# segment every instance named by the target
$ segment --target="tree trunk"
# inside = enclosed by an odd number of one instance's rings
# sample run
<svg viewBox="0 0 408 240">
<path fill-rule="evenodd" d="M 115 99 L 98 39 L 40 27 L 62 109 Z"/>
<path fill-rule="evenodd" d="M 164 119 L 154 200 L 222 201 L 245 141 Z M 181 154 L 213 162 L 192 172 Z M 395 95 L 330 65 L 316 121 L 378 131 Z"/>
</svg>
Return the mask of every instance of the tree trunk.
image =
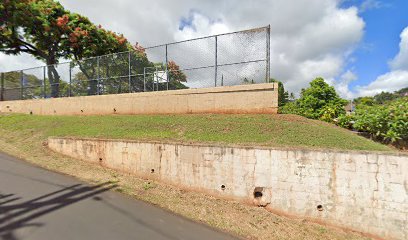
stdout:
<svg viewBox="0 0 408 240">
<path fill-rule="evenodd" d="M 50 97 L 53 98 L 58 98 L 60 94 L 59 95 L 60 78 L 59 74 L 55 67 L 56 62 L 55 60 L 51 58 L 46 60 L 47 66 L 47 73 L 50 85 L 51 90 L 51 94 Z"/>
<path fill-rule="evenodd" d="M 47 71 L 50 85 L 51 91 L 51 98 L 55 98 L 59 97 L 59 96 L 60 77 L 54 65 L 48 65 L 47 67 Z"/>
</svg>

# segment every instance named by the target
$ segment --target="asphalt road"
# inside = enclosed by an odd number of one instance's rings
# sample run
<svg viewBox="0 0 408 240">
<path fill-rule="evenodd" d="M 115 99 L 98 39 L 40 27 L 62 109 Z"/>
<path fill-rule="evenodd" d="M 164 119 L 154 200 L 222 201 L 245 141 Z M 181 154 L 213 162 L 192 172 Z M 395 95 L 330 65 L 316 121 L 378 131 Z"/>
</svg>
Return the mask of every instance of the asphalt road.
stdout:
<svg viewBox="0 0 408 240">
<path fill-rule="evenodd" d="M 232 236 L 219 232 L 201 224 L 190 221 L 182 217 L 174 215 L 166 211 L 143 202 L 135 200 L 116 192 L 110 191 L 112 187 L 108 185 L 91 186 L 73 178 L 36 167 L 16 158 L 0 153 L 0 239 L 11 240 L 30 239 L 28 240 L 103 239 L 118 240 L 129 239 L 235 239 Z"/>
</svg>

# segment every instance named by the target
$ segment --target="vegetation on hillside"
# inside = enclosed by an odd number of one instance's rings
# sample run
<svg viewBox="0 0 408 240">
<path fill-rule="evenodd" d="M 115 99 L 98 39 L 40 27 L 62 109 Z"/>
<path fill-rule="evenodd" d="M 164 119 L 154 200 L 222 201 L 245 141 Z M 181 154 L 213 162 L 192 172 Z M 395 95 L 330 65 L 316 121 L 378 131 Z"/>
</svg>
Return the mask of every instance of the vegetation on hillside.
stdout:
<svg viewBox="0 0 408 240">
<path fill-rule="evenodd" d="M 378 103 L 374 103 L 366 104 L 365 102 L 357 104 L 355 112 L 353 114 L 340 116 L 337 123 L 338 125 L 346 128 L 353 129 L 370 134 L 374 139 L 379 140 L 385 143 L 393 143 L 401 147 L 406 147 L 408 142 L 408 96 L 406 97 L 401 97 L 393 98 L 393 100 L 384 101 L 382 104 Z"/>
<path fill-rule="evenodd" d="M 287 90 L 286 92 L 284 86 L 282 82 L 272 78 L 268 81 L 271 83 L 277 82 L 278 84 L 278 107 L 282 107 L 287 103 L 289 102 L 289 94 Z M 290 94 L 293 96 L 293 93 Z"/>
<path fill-rule="evenodd" d="M 390 101 L 394 100 L 399 99 L 405 96 L 408 96 L 408 87 L 401 89 L 392 93 L 388 92 L 384 92 L 384 91 L 371 97 L 367 96 L 355 98 L 352 102 L 356 105 L 363 105 L 372 106 L 376 104 L 385 104 Z"/>
<path fill-rule="evenodd" d="M 345 231 L 313 223 L 309 221 L 284 217 L 265 210 L 265 208 L 213 196 L 195 191 L 191 191 L 150 179 L 139 178 L 131 174 L 117 170 L 109 169 L 100 164 L 96 164 L 67 157 L 49 150 L 44 143 L 44 132 L 34 132 L 28 125 L 23 129 L 20 125 L 18 131 L 4 129 L 3 123 L 0 123 L 0 151 L 16 156 L 42 168 L 72 176 L 96 186 L 102 183 L 112 183 L 116 185 L 116 191 L 129 195 L 129 197 L 141 200 L 183 216 L 187 218 L 233 234 L 244 239 L 256 239 L 271 240 L 302 240 L 306 239 L 321 240 L 368 240 L 370 239 L 352 231 Z M 5 171 L 2 167 L 0 171 Z"/>
<path fill-rule="evenodd" d="M 300 98 L 292 102 L 289 102 L 280 109 L 280 113 L 289 114 L 295 114 L 303 116 L 309 118 L 313 119 L 317 119 L 328 122 L 332 122 L 334 118 L 336 118 L 341 115 L 345 113 L 344 106 L 347 101 L 340 98 L 333 87 L 328 85 L 322 78 L 317 78 L 310 83 L 310 87 L 306 89 L 301 90 Z"/>
<path fill-rule="evenodd" d="M 343 127 L 367 133 L 373 138 L 388 144 L 391 143 L 399 147 L 404 148 L 408 146 L 408 88 L 404 88 L 393 93 L 386 92 L 382 92 L 371 97 L 362 97 L 354 99 L 355 110 L 352 114 L 340 116 L 337 121 L 337 124 Z"/>
<path fill-rule="evenodd" d="M 310 83 L 310 87 L 306 89 L 302 89 L 300 98 L 292 102 L 288 102 L 282 107 L 280 107 L 280 113 L 288 113 L 300 115 L 313 119 L 317 119 L 328 122 L 335 123 L 340 126 L 349 129 L 354 130 L 368 134 L 372 138 L 387 144 L 391 143 L 399 147 L 406 147 L 408 142 L 408 87 L 392 93 L 382 92 L 372 97 L 361 97 L 354 99 L 353 103 L 356 107 L 354 112 L 350 114 L 346 114 L 344 107 L 347 101 L 340 98 L 333 87 L 329 86 L 322 78 L 317 78 Z"/>
<path fill-rule="evenodd" d="M 45 139 L 50 136 L 73 137 L 91 137 L 148 140 L 213 143 L 297 148 L 328 149 L 371 150 L 386 151 L 391 149 L 380 144 L 356 135 L 346 130 L 330 124 L 312 120 L 293 115 L 272 115 L 268 114 L 240 115 L 224 115 L 210 114 L 188 115 L 143 115 L 125 116 L 121 115 L 105 116 L 44 116 L 11 114 L 13 115 L 0 115 L 0 130 L 33 133 L 42 135 Z"/>
</svg>

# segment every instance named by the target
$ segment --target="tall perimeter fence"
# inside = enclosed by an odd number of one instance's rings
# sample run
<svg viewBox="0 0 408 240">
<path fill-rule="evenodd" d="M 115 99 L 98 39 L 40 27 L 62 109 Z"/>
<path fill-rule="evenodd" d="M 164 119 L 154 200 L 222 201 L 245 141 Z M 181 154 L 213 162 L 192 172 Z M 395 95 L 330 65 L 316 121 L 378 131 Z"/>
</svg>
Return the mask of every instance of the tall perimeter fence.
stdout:
<svg viewBox="0 0 408 240">
<path fill-rule="evenodd" d="M 146 56 L 142 58 L 133 51 L 110 54 L 82 60 L 66 62 L 58 64 L 1 73 L 0 101 L 15 100 L 65 97 L 127 93 L 210 87 L 219 86 L 227 86 L 267 82 L 270 77 L 270 26 L 258 28 L 169 43 L 142 49 Z"/>
</svg>

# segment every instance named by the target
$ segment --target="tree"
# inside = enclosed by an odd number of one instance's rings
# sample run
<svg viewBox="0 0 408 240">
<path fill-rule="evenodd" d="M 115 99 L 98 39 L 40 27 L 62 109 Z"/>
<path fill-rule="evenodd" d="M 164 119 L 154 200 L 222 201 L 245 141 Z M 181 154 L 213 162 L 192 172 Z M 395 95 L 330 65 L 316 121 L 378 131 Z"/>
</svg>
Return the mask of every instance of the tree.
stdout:
<svg viewBox="0 0 408 240">
<path fill-rule="evenodd" d="M 187 82 L 187 78 L 185 74 L 181 71 L 179 66 L 173 61 L 169 61 L 168 64 L 168 71 L 170 72 L 171 80 L 174 81 L 181 83 L 183 82 Z"/>
<path fill-rule="evenodd" d="M 47 83 L 45 89 L 43 85 L 43 80 L 33 74 L 29 74 L 24 72 L 9 72 L 4 74 L 5 99 L 9 100 L 16 99 L 14 100 L 21 99 L 32 99 L 41 98 L 44 94 L 44 90 L 46 89 L 50 89 L 50 85 Z"/>
<path fill-rule="evenodd" d="M 81 59 L 111 53 L 132 50 L 132 60 L 139 62 L 138 68 L 149 63 L 145 54 L 140 46 L 131 46 L 123 36 L 107 30 L 90 22 L 88 18 L 65 10 L 61 4 L 53 0 L 7 0 L 0 3 L 0 10 L 2 13 L 0 20 L 0 51 L 6 54 L 16 55 L 22 53 L 26 53 L 30 54 L 36 58 L 42 60 L 48 65 L 47 69 L 48 79 L 52 89 L 51 97 L 55 97 L 59 96 L 59 91 L 60 75 L 53 65 L 58 63 L 60 59 L 73 59 L 78 61 L 78 65 L 82 72 L 89 80 L 95 78 L 96 72 L 96 64 L 91 63 L 90 61 L 80 62 Z M 95 89 L 98 87 L 94 84 L 90 86 Z"/>
<path fill-rule="evenodd" d="M 0 8 L 5 12 L 5 16 L 1 23 L 1 33 L 0 37 L 1 41 L 0 50 L 7 54 L 12 54 L 16 55 L 24 52 L 30 54 L 36 58 L 45 61 L 47 65 L 52 65 L 48 68 L 48 77 L 53 88 L 53 96 L 58 95 L 58 88 L 59 76 L 53 65 L 57 63 L 59 59 L 68 55 L 65 48 L 61 46 L 63 40 L 66 36 L 65 32 L 57 27 L 57 18 L 67 13 L 59 3 L 50 0 L 46 1 L 33 1 L 25 0 L 19 1 L 12 0 L 8 1 L 3 1 Z"/>
<path fill-rule="evenodd" d="M 282 82 L 272 78 L 268 81 L 271 83 L 277 82 L 278 84 L 278 107 L 283 107 L 289 100 L 289 94 L 286 90 L 285 92 L 284 86 Z"/>
<path fill-rule="evenodd" d="M 353 101 L 355 105 L 361 105 L 359 104 L 370 106 L 374 105 L 375 102 L 373 97 L 359 97 L 353 100 Z"/>
<path fill-rule="evenodd" d="M 168 89 L 170 90 L 183 89 L 187 89 L 188 87 L 182 83 L 187 83 L 187 77 L 185 74 L 175 62 L 171 60 L 172 61 L 169 61 L 167 66 L 168 82 Z M 155 63 L 153 68 L 151 69 L 154 71 L 165 71 L 166 68 L 165 63 Z M 153 77 L 151 73 L 150 75 L 151 77 L 149 78 L 150 84 L 151 85 L 153 81 Z"/>
<path fill-rule="evenodd" d="M 397 94 L 401 97 L 408 96 L 408 87 L 404 87 L 406 88 L 403 88 L 395 92 Z"/>
<path fill-rule="evenodd" d="M 284 107 L 281 111 L 283 113 L 289 113 L 298 114 L 304 116 L 308 118 L 317 119 L 330 122 L 335 118 L 345 113 L 344 106 L 347 102 L 346 100 L 340 98 L 333 87 L 328 85 L 323 78 L 317 78 L 310 82 L 310 87 L 306 89 L 302 89 L 301 94 L 299 99 Z"/>
<path fill-rule="evenodd" d="M 366 96 L 355 98 L 353 101 L 355 105 L 363 105 L 367 106 L 382 105 L 386 104 L 394 100 L 402 98 L 406 96 L 408 96 L 408 87 L 406 87 L 394 92 L 395 93 L 386 92 L 382 91 L 381 93 L 377 94 L 372 97 L 370 96 Z"/>
<path fill-rule="evenodd" d="M 374 97 L 374 101 L 379 104 L 383 104 L 388 101 L 390 101 L 399 97 L 397 96 L 399 95 L 391 93 L 382 91 L 381 93 L 375 95 Z"/>
</svg>

